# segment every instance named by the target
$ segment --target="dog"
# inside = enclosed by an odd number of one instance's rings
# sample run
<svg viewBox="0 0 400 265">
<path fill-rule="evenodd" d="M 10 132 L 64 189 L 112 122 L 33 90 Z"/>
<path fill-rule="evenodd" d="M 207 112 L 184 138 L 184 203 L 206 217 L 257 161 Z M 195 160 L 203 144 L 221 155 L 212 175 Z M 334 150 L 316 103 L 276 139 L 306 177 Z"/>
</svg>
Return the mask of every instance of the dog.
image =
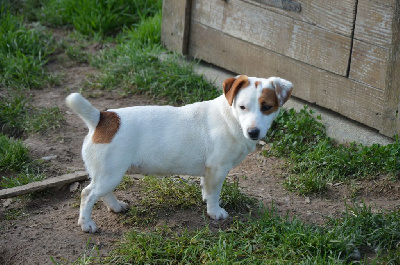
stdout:
<svg viewBox="0 0 400 265">
<path fill-rule="evenodd" d="M 82 155 L 86 169 L 91 179 L 90 184 L 82 190 L 78 224 L 84 232 L 96 233 L 97 225 L 91 218 L 93 206 L 101 197 L 109 210 L 118 213 L 126 210 L 128 205 L 114 196 L 113 191 L 121 181 L 126 171 L 130 168 L 139 173 L 157 175 L 189 175 L 201 177 L 202 199 L 207 203 L 207 215 L 213 219 L 225 219 L 229 215 L 219 204 L 219 197 L 224 180 L 229 171 L 241 162 L 248 154 L 254 150 L 258 141 L 265 136 L 273 121 L 277 117 L 280 107 L 290 98 L 293 88 L 292 83 L 279 77 L 259 78 L 241 75 L 226 79 L 223 83 L 223 94 L 212 100 L 186 105 L 181 107 L 163 106 L 138 106 L 100 111 L 78 93 L 72 93 L 65 100 L 70 109 L 81 117 L 88 127 L 89 131 L 83 142 Z"/>
</svg>

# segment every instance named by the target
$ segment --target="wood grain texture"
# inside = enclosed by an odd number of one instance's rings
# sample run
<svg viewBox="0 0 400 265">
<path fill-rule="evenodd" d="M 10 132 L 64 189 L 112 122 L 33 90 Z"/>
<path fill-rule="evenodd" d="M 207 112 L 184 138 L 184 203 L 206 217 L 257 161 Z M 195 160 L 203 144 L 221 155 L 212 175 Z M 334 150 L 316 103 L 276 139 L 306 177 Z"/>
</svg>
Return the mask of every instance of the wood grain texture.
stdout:
<svg viewBox="0 0 400 265">
<path fill-rule="evenodd" d="M 392 26 L 394 10 L 394 1 L 388 0 L 384 1 L 374 0 L 358 0 L 357 16 L 355 26 L 354 39 L 364 41 L 364 42 L 388 48 L 392 43 Z"/>
<path fill-rule="evenodd" d="M 161 32 L 161 37 L 163 45 L 169 49 L 176 52 L 180 54 L 187 54 L 187 49 L 189 34 L 190 24 L 190 20 L 191 4 L 192 0 L 169 0 L 167 1 L 163 1 L 162 19 Z"/>
<path fill-rule="evenodd" d="M 286 11 L 282 9 L 267 6 L 257 2 L 257 0 L 242 0 L 256 6 L 282 15 L 288 17 L 334 32 L 351 38 L 355 12 L 356 0 L 342 0 L 338 1 L 326 0 L 295 0 L 295 2 L 301 3 L 301 12 L 298 13 Z"/>
<path fill-rule="evenodd" d="M 375 87 L 384 90 L 385 88 L 385 82 L 386 78 L 389 53 L 389 49 L 370 44 L 356 40 L 354 40 L 352 55 L 351 60 L 351 65 L 349 78 L 358 81 Z"/>
<path fill-rule="evenodd" d="M 396 134 L 400 136 L 400 1 L 397 0 L 395 5 L 393 9 L 392 38 L 392 44 L 389 57 L 385 91 L 384 99 L 385 103 L 385 107 L 382 122 L 382 131 L 385 135 L 392 136 Z"/>
<path fill-rule="evenodd" d="M 33 182 L 22 186 L 6 189 L 0 190 L 0 199 L 14 197 L 46 189 L 53 187 L 60 187 L 66 184 L 78 181 L 87 180 L 88 176 L 87 172 L 83 171 L 79 171 L 74 173 L 73 173 L 51 178 L 36 182 Z"/>
<path fill-rule="evenodd" d="M 192 23 L 199 23 L 228 35 L 264 48 L 269 50 L 337 74 L 345 76 L 347 72 L 351 46 L 351 38 L 329 31 L 313 25 L 284 16 L 248 3 L 240 0 L 221 1 L 207 0 L 194 0 L 192 11 Z"/>
<path fill-rule="evenodd" d="M 222 34 L 221 31 L 210 28 L 199 23 L 192 23 L 191 27 L 191 31 L 197 33 L 191 35 L 189 46 L 189 54 L 201 59 L 237 73 L 246 75 L 263 77 L 278 76 L 290 80 L 294 85 L 293 95 L 337 112 L 345 116 L 363 123 L 379 130 L 381 125 L 381 119 L 384 106 L 383 98 L 385 93 L 381 90 L 317 68 L 264 49 L 233 37 L 226 34 Z"/>
</svg>

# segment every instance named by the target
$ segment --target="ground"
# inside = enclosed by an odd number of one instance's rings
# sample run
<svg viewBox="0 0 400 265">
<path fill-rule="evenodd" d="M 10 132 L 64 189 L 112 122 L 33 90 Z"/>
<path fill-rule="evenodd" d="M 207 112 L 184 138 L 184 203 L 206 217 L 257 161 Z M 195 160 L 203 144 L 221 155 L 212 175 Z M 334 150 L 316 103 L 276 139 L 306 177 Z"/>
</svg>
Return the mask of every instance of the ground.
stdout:
<svg viewBox="0 0 400 265">
<path fill-rule="evenodd" d="M 69 185 L 50 190 L 39 196 L 0 200 L 0 264 L 53 264 L 51 257 L 58 262 L 73 262 L 89 252 L 96 246 L 99 252 L 95 255 L 106 255 L 121 239 L 124 233 L 133 227 L 123 224 L 123 215 L 110 213 L 102 203 L 98 203 L 93 212 L 94 219 L 100 228 L 98 233 L 92 234 L 83 233 L 77 225 L 79 210 L 79 190 L 89 183 L 83 181 L 78 189 L 71 191 Z M 383 176 L 373 181 L 358 181 L 351 184 L 337 183 L 330 185 L 325 193 L 308 197 L 300 196 L 283 188 L 282 183 L 287 172 L 287 164 L 283 159 L 261 156 L 260 149 L 269 146 L 259 146 L 258 150 L 251 154 L 238 166 L 229 172 L 228 179 L 238 179 L 243 192 L 258 199 L 268 207 L 274 204 L 279 214 L 295 216 L 308 223 L 323 224 L 330 217 L 339 217 L 345 209 L 347 203 L 359 203 L 364 202 L 376 209 L 393 209 L 400 206 L 399 183 L 390 181 Z M 65 121 L 58 130 L 45 134 L 30 135 L 24 142 L 32 151 L 35 158 L 54 156 L 48 163 L 50 173 L 55 176 L 84 169 L 80 153 L 81 145 L 87 130 L 83 122 L 68 110 L 64 102 L 66 96 L 71 92 L 78 91 L 89 76 L 97 74 L 97 70 L 85 64 L 63 66 L 58 62 L 50 62 L 49 70 L 64 73 L 61 86 L 31 91 L 34 105 L 47 107 L 58 106 L 65 115 Z M 232 216 L 224 221 L 212 221 L 204 216 L 205 204 L 203 210 L 195 209 L 176 212 L 162 219 L 157 225 L 166 225 L 173 229 L 194 229 L 204 227 L 206 221 L 212 227 L 216 228 L 230 223 Z M 130 97 L 123 97 L 114 92 L 104 92 L 100 93 L 88 93 L 87 96 L 98 95 L 89 99 L 99 110 L 129 106 L 155 104 L 148 97 L 138 95 Z M 133 185 L 132 189 L 116 191 L 117 197 L 134 206 L 141 192 Z M 15 217 L 9 215 L 13 212 L 17 213 Z"/>
</svg>

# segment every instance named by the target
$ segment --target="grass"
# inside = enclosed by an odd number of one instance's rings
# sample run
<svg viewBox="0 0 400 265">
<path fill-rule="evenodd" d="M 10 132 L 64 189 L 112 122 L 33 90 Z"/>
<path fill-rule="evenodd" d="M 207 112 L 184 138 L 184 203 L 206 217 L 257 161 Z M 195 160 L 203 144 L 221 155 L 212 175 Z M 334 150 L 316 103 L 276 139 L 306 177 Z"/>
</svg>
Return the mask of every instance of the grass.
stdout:
<svg viewBox="0 0 400 265">
<path fill-rule="evenodd" d="M 55 82 L 55 79 L 48 75 L 43 68 L 55 48 L 55 44 L 51 36 L 47 34 L 39 27 L 29 29 L 24 25 L 24 16 L 12 14 L 4 5 L 0 5 L 0 36 L 3 36 L 0 39 L 0 86 L 19 88 L 38 88 L 47 83 Z"/>
<path fill-rule="evenodd" d="M 7 136 L 0 134 L 0 172 L 4 173 L 8 172 L 9 177 L 3 176 L 0 182 L 0 188 L 10 188 L 18 186 L 27 184 L 33 181 L 43 180 L 46 177 L 44 175 L 36 172 L 40 170 L 41 166 L 38 161 L 35 161 L 30 158 L 28 149 L 20 140 L 7 137 Z"/>
<path fill-rule="evenodd" d="M 139 204 L 131 208 L 124 222 L 128 224 L 140 226 L 154 225 L 161 216 L 170 215 L 179 210 L 194 209 L 201 211 L 203 203 L 201 197 L 201 191 L 199 186 L 192 182 L 189 182 L 179 178 L 168 177 L 160 178 L 152 176 L 147 176 L 139 181 L 140 195 Z M 224 183 L 221 193 L 222 206 L 228 210 L 236 213 L 243 212 L 247 212 L 256 205 L 256 200 L 245 195 L 241 192 L 237 181 L 232 183 L 228 182 Z M 123 183 L 118 188 L 125 189 L 133 183 L 125 176 Z"/>
<path fill-rule="evenodd" d="M 146 94 L 151 96 L 157 100 L 163 100 L 166 104 L 179 105 L 213 99 L 222 93 L 202 77 L 194 73 L 193 69 L 194 63 L 185 62 L 181 57 L 174 55 L 166 55 L 165 51 L 160 45 L 160 32 L 161 14 L 158 13 L 153 17 L 142 21 L 137 28 L 132 28 L 126 31 L 126 35 L 122 43 L 113 49 L 108 50 L 100 55 L 92 58 L 92 65 L 98 67 L 104 73 L 97 81 L 99 87 L 108 90 L 113 90 L 118 88 L 122 88 L 123 94 Z"/>
<path fill-rule="evenodd" d="M 365 255 L 374 254 L 375 262 L 386 259 L 388 263 L 398 260 L 394 253 L 398 253 L 398 245 L 400 241 L 400 212 L 378 213 L 373 213 L 369 207 L 349 207 L 343 217 L 338 219 L 329 221 L 326 225 L 320 226 L 306 224 L 295 218 L 281 217 L 276 214 L 274 207 L 264 210 L 259 219 L 250 219 L 246 221 L 235 220 L 228 229 L 212 232 L 208 227 L 195 231 L 185 231 L 179 234 L 173 232 L 167 228 L 149 232 L 132 231 L 126 234 L 123 240 L 107 259 L 106 263 L 119 264 L 146 264 L 150 263 L 157 264 L 357 264 L 367 262 Z"/>
<path fill-rule="evenodd" d="M 38 89 L 50 84 L 55 84 L 57 78 L 48 74 L 44 68 L 55 49 L 56 45 L 52 37 L 41 26 L 26 26 L 25 17 L 17 12 L 19 5 L 11 1 L 1 1 L 0 6 L 0 86 L 1 90 L 0 99 L 0 171 L 3 175 L 0 184 L 0 188 L 10 188 L 43 179 L 45 175 L 41 174 L 42 166 L 37 162 L 30 159 L 28 149 L 17 138 L 22 138 L 29 134 L 41 132 L 58 127 L 63 119 L 61 112 L 57 107 L 51 108 L 38 108 L 30 105 L 29 89 Z"/>
<path fill-rule="evenodd" d="M 40 108 L 31 106 L 29 102 L 29 98 L 26 97 L 24 93 L 19 93 L 11 92 L 0 100 L 0 133 L 8 135 L 12 137 L 21 137 L 26 134 L 42 132 L 59 127 L 64 117 L 58 107 L 48 108 Z"/>
<path fill-rule="evenodd" d="M 138 23 L 144 18 L 153 16 L 160 8 L 162 2 L 158 0 L 79 0 L 44 0 L 41 9 L 37 13 L 37 18 L 42 23 L 54 27 L 69 26 L 81 33 L 92 37 L 103 38 L 117 33 L 122 29 Z"/>
<path fill-rule="evenodd" d="M 0 168 L 11 171 L 22 171 L 30 161 L 29 152 L 27 148 L 23 144 L 20 140 L 16 139 L 8 138 L 7 136 L 0 134 Z"/>
<path fill-rule="evenodd" d="M 400 137 L 395 137 L 394 143 L 384 146 L 377 144 L 366 146 L 357 143 L 343 144 L 338 145 L 331 139 L 326 134 L 324 126 L 313 117 L 313 112 L 306 107 L 297 112 L 293 109 L 286 111 L 282 111 L 276 120 L 274 127 L 270 130 L 267 136 L 272 145 L 270 151 L 265 151 L 265 155 L 270 155 L 288 158 L 291 174 L 286 181 L 285 186 L 292 191 L 297 191 L 303 194 L 318 192 L 323 191 L 326 187 L 327 183 L 347 181 L 358 179 L 373 178 L 377 176 L 387 174 L 395 178 L 400 172 Z"/>
</svg>

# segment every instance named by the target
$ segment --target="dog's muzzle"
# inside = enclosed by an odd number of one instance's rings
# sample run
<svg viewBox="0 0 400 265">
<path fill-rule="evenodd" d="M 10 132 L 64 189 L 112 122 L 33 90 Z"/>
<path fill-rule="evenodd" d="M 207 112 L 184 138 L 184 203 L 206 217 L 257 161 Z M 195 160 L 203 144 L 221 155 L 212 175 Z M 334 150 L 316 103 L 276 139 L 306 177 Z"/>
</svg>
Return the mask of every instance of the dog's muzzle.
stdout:
<svg viewBox="0 0 400 265">
<path fill-rule="evenodd" d="M 252 128 L 249 128 L 247 131 L 247 132 L 249 136 L 252 140 L 258 140 L 259 138 L 260 130 L 256 127 Z"/>
</svg>

